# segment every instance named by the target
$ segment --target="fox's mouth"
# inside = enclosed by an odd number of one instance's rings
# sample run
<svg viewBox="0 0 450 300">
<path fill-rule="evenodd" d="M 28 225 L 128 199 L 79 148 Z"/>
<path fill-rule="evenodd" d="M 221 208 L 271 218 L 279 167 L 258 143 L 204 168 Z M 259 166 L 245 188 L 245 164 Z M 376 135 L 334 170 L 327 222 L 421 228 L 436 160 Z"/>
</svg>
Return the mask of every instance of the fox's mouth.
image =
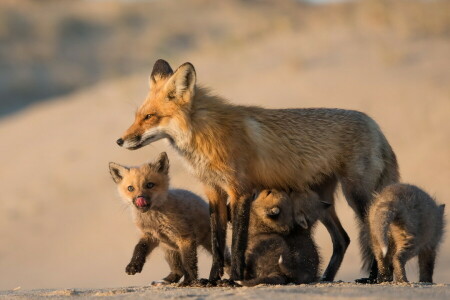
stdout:
<svg viewBox="0 0 450 300">
<path fill-rule="evenodd" d="M 159 134 L 154 134 L 152 135 L 144 136 L 138 141 L 132 144 L 128 144 L 128 146 L 126 142 L 125 147 L 129 150 L 136 150 L 143 147 L 164 137 L 165 136 L 163 136 Z"/>
<path fill-rule="evenodd" d="M 134 199 L 134 204 L 136 207 L 137 208 L 142 211 L 146 211 L 150 208 L 151 204 L 151 202 L 147 197 L 143 196 L 139 196 Z"/>
</svg>

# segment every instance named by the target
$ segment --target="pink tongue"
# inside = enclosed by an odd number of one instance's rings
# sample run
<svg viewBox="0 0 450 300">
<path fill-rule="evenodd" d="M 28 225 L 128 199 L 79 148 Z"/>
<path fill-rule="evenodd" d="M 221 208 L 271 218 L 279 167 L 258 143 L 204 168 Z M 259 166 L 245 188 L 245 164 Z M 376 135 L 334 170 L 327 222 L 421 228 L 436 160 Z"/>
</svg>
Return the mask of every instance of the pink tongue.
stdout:
<svg viewBox="0 0 450 300">
<path fill-rule="evenodd" d="M 136 205 L 139 207 L 143 207 L 147 205 L 147 202 L 145 198 L 143 197 L 138 197 L 136 200 Z"/>
</svg>

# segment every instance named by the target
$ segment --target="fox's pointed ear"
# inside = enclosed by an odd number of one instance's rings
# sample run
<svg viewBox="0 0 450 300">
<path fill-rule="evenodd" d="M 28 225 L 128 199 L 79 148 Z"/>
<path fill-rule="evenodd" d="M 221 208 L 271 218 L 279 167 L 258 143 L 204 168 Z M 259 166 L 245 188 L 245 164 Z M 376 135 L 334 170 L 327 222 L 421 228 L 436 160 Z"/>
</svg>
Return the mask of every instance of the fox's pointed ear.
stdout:
<svg viewBox="0 0 450 300">
<path fill-rule="evenodd" d="M 297 215 L 296 213 L 295 219 L 296 223 L 302 227 L 302 228 L 306 229 L 308 228 L 308 224 L 305 216 L 303 213 L 298 213 Z"/>
<path fill-rule="evenodd" d="M 154 64 L 152 72 L 150 76 L 149 81 L 150 86 L 155 83 L 162 79 L 164 79 L 168 78 L 173 75 L 173 71 L 168 62 L 162 59 L 158 59 Z"/>
<path fill-rule="evenodd" d="M 125 174 L 128 173 L 129 170 L 130 169 L 126 167 L 113 162 L 110 162 L 109 165 L 110 173 L 115 183 L 117 183 L 121 182 Z"/>
<path fill-rule="evenodd" d="M 178 68 L 175 72 L 170 78 L 166 84 L 166 88 L 170 96 L 169 99 L 183 100 L 188 103 L 194 95 L 194 91 L 196 82 L 196 73 L 194 67 L 191 63 L 187 62 Z"/>
<path fill-rule="evenodd" d="M 157 172 L 165 174 L 168 174 L 169 168 L 169 160 L 166 152 L 162 152 L 159 156 L 156 162 L 156 168 Z"/>
<path fill-rule="evenodd" d="M 328 202 L 324 201 L 321 201 L 321 203 L 324 209 L 325 208 L 326 209 L 332 206 L 332 204 Z"/>
</svg>

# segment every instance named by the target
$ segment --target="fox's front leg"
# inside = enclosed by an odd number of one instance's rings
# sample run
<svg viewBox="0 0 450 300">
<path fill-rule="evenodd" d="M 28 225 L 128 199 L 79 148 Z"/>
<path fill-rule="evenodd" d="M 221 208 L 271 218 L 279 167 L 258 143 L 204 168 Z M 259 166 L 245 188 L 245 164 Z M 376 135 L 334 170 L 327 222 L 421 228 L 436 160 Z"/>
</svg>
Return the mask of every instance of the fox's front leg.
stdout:
<svg viewBox="0 0 450 300">
<path fill-rule="evenodd" d="M 205 186 L 205 192 L 209 200 L 211 233 L 212 259 L 212 265 L 210 273 L 209 280 L 214 283 L 221 279 L 224 271 L 224 257 L 226 241 L 226 236 L 227 220 L 228 220 L 226 203 L 227 199 L 227 195 L 223 190 L 218 187 Z"/>
<path fill-rule="evenodd" d="M 245 253 L 247 245 L 248 239 L 248 232 L 250 209 L 253 196 L 249 195 L 240 196 L 237 200 L 233 205 L 231 197 L 230 198 L 230 202 L 233 207 L 232 212 L 232 222 L 233 226 L 232 231 L 232 247 L 231 270 L 231 279 L 235 281 L 243 280 L 244 276 L 245 264 Z"/>
<path fill-rule="evenodd" d="M 146 236 L 142 237 L 136 245 L 133 254 L 132 258 L 130 262 L 126 268 L 126 273 L 129 275 L 133 275 L 141 272 L 146 260 L 146 258 L 153 250 L 159 244 L 157 240 L 150 236 L 146 235 Z"/>
</svg>

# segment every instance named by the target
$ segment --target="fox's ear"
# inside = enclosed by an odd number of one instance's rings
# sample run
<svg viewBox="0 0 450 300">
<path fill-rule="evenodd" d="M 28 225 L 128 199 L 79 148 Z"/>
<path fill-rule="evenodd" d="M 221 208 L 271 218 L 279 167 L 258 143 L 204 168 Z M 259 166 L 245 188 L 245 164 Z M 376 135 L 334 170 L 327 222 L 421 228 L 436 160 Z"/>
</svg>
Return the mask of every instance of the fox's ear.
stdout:
<svg viewBox="0 0 450 300">
<path fill-rule="evenodd" d="M 125 174 L 128 173 L 129 170 L 130 169 L 126 167 L 113 162 L 110 162 L 109 165 L 110 173 L 115 183 L 117 183 L 121 182 Z"/>
<path fill-rule="evenodd" d="M 169 168 L 169 160 L 166 152 L 162 152 L 159 156 L 156 162 L 156 168 L 157 172 L 165 174 L 168 174 Z"/>
<path fill-rule="evenodd" d="M 308 224 L 305 216 L 303 213 L 298 213 L 297 215 L 296 213 L 295 219 L 296 223 L 302 227 L 302 228 L 306 229 L 308 228 Z"/>
<path fill-rule="evenodd" d="M 331 203 L 324 201 L 320 201 L 323 208 L 326 209 L 332 206 L 332 203 Z"/>
<path fill-rule="evenodd" d="M 194 67 L 190 62 L 186 62 L 178 68 L 175 72 L 170 78 L 166 84 L 166 88 L 168 92 L 169 99 L 184 100 L 184 102 L 189 102 L 194 95 L 194 90 L 196 82 L 196 73 Z"/>
<path fill-rule="evenodd" d="M 154 64 L 152 72 L 150 76 L 149 81 L 150 86 L 155 83 L 162 79 L 164 79 L 168 78 L 173 75 L 173 71 L 168 62 L 162 59 L 158 59 Z"/>
</svg>

